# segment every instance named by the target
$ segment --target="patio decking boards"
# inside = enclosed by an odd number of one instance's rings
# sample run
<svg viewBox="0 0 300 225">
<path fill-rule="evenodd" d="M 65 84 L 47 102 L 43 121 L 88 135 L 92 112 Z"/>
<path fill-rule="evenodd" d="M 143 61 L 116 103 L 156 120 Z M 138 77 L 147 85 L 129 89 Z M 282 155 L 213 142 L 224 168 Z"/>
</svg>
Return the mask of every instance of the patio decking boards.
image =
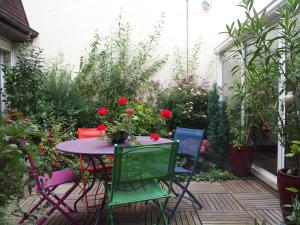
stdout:
<svg viewBox="0 0 300 225">
<path fill-rule="evenodd" d="M 192 191 L 203 204 L 203 209 L 199 210 L 196 206 L 187 200 L 183 200 L 174 218 L 171 222 L 171 225 L 207 225 L 216 224 L 220 225 L 224 224 L 231 225 L 252 225 L 255 217 L 261 223 L 265 218 L 268 224 L 282 224 L 282 219 L 279 206 L 279 202 L 273 191 L 269 189 L 259 181 L 255 179 L 250 180 L 236 180 L 223 182 L 207 183 L 202 182 L 198 183 L 193 182 L 190 186 Z M 138 203 L 124 206 L 116 207 L 114 211 L 115 225 L 150 225 L 155 223 L 158 212 L 155 206 L 150 203 L 146 205 L 143 203 Z M 90 225 L 95 223 L 95 210 L 92 208 L 88 214 L 82 201 L 78 206 L 79 213 L 76 216 L 83 225 Z M 55 213 L 46 221 L 45 225 L 69 225 L 64 218 L 59 213 Z M 32 196 L 21 203 L 24 207 L 28 208 L 38 197 Z M 71 203 L 76 199 L 76 195 L 80 193 L 80 189 L 77 189 L 66 202 Z M 175 203 L 175 199 L 170 199 L 169 206 Z"/>
</svg>

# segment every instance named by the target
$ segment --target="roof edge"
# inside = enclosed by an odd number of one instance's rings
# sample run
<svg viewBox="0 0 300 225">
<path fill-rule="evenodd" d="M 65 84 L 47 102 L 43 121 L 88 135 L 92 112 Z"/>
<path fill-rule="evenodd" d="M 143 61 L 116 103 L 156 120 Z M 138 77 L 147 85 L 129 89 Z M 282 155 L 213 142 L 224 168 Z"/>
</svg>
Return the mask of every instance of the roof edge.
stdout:
<svg viewBox="0 0 300 225">
<path fill-rule="evenodd" d="M 8 24 L 12 27 L 25 34 L 26 35 L 30 35 L 31 38 L 36 38 L 39 34 L 39 33 L 25 24 L 17 20 L 13 17 L 9 15 L 4 11 L 0 9 L 0 20 L 2 20 Z"/>
</svg>

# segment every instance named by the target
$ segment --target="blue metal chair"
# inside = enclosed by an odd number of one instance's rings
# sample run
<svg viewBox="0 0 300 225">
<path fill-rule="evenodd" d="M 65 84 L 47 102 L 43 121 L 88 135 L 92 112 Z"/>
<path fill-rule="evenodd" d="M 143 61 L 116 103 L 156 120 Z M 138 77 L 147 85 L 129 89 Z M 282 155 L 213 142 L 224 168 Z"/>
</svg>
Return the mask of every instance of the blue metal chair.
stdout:
<svg viewBox="0 0 300 225">
<path fill-rule="evenodd" d="M 178 199 L 174 207 L 169 215 L 170 219 L 172 218 L 178 207 L 182 199 L 185 198 L 197 204 L 200 209 L 203 208 L 201 204 L 196 198 L 188 189 L 188 188 L 193 176 L 195 173 L 198 160 L 201 146 L 205 131 L 203 130 L 192 129 L 184 128 L 177 127 L 175 133 L 174 140 L 180 140 L 178 155 L 183 155 L 189 157 L 189 159 L 193 161 L 193 165 L 190 169 L 182 167 L 175 167 L 175 175 L 188 175 L 187 180 L 184 184 L 175 179 L 173 183 L 174 183 L 181 189 L 181 193 L 177 193 L 173 188 L 172 191 Z M 191 198 L 187 198 L 183 195 L 187 194 Z"/>
</svg>

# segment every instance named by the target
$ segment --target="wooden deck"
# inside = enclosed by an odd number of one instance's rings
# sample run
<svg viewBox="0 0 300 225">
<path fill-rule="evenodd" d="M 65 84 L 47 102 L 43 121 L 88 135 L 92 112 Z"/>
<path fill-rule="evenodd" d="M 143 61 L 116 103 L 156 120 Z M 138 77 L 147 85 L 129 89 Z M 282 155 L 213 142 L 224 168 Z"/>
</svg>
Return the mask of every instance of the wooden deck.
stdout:
<svg viewBox="0 0 300 225">
<path fill-rule="evenodd" d="M 196 196 L 203 204 L 203 209 L 199 210 L 194 204 L 187 200 L 183 200 L 174 218 L 171 222 L 171 225 L 209 225 L 216 224 L 220 225 L 224 224 L 231 225 L 250 225 L 254 224 L 254 217 L 260 222 L 266 219 L 268 224 L 281 224 L 282 219 L 278 199 L 275 193 L 262 184 L 260 181 L 254 179 L 250 180 L 236 180 L 223 182 L 207 183 L 191 183 L 191 189 Z M 143 203 L 138 203 L 120 207 L 116 207 L 114 211 L 115 225 L 146 225 L 155 224 L 157 213 L 157 209 L 150 203 L 146 205 Z M 86 225 L 94 224 L 95 220 L 95 210 L 93 209 L 87 212 L 82 201 L 78 206 L 79 212 L 75 216 L 80 220 L 81 224 Z M 55 213 L 46 221 L 45 225 L 65 225 L 69 224 L 59 213 Z M 26 208 L 30 207 L 37 199 L 35 195 L 25 200 L 22 205 Z M 66 202 L 71 203 L 76 199 L 80 191 L 78 188 Z M 170 200 L 169 207 L 177 200 L 174 198 Z"/>
</svg>

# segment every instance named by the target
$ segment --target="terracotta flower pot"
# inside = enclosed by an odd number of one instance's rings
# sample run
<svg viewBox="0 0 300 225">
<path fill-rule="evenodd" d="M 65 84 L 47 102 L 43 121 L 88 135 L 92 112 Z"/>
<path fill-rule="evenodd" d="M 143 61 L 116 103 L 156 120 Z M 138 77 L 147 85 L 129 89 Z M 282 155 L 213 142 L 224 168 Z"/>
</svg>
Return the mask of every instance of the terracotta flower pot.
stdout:
<svg viewBox="0 0 300 225">
<path fill-rule="evenodd" d="M 282 207 L 282 206 L 287 204 L 290 205 L 292 204 L 292 200 L 295 198 L 296 194 L 291 192 L 287 190 L 287 188 L 292 187 L 300 188 L 300 176 L 290 175 L 287 174 L 288 169 L 280 169 L 279 171 L 278 169 L 277 180 L 277 184 L 279 197 L 281 209 L 282 214 L 284 219 L 291 213 L 291 208 Z M 300 201 L 300 196 L 298 196 L 298 197 Z"/>
<path fill-rule="evenodd" d="M 254 160 L 255 150 L 254 146 L 247 146 L 245 145 L 240 147 L 240 149 L 237 148 L 232 145 L 229 145 L 229 153 L 231 169 L 233 174 L 238 177 L 242 177 L 249 176 L 250 174 L 250 170 Z"/>
</svg>

